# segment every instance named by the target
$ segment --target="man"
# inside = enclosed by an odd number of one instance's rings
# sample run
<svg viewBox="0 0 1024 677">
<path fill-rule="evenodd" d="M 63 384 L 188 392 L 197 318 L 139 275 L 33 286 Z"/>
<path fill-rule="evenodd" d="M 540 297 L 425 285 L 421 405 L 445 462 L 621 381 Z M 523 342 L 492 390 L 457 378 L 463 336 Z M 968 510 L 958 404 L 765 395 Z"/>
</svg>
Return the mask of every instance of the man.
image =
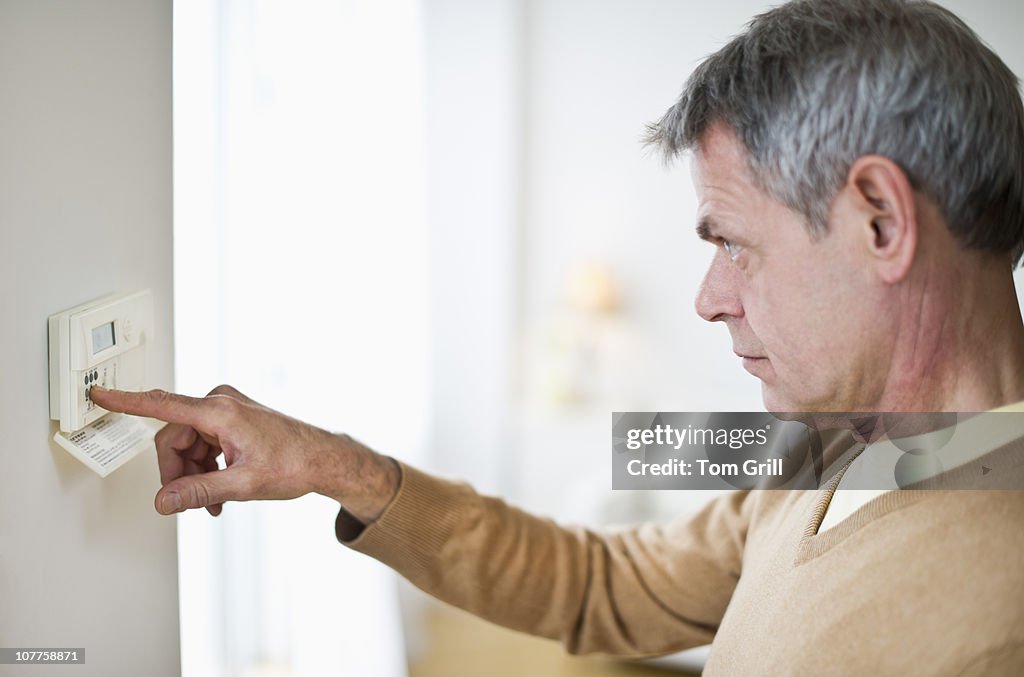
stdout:
<svg viewBox="0 0 1024 677">
<path fill-rule="evenodd" d="M 1010 273 L 1024 250 L 1024 113 L 1013 73 L 957 18 L 930 3 L 892 0 L 825 0 L 785 4 L 755 19 L 746 31 L 696 69 L 679 100 L 651 130 L 650 139 L 669 156 L 693 151 L 693 180 L 699 196 L 698 234 L 719 247 L 695 302 L 702 318 L 725 323 L 745 367 L 760 380 L 768 410 L 813 412 L 986 411 L 1024 400 L 1024 330 Z M 889 491 L 869 499 L 832 501 L 841 473 L 821 491 L 736 491 L 716 499 L 696 515 L 670 523 L 601 533 L 560 526 L 378 454 L 345 435 L 330 434 L 268 409 L 223 385 L 201 400 L 154 391 L 142 394 L 94 390 L 93 399 L 107 409 L 160 418 L 171 423 L 156 436 L 162 484 L 155 503 L 163 514 L 204 506 L 215 516 L 225 501 L 292 498 L 313 491 L 338 499 L 337 539 L 379 559 L 429 593 L 500 624 L 562 641 L 569 651 L 647 657 L 714 641 L 706 674 L 1016 674 L 1024 668 L 1024 494 L 1012 491 Z M 996 451 L 1020 461 L 1019 445 L 1013 442 L 980 449 L 965 469 Z M 228 468 L 218 472 L 214 458 L 222 452 Z"/>
</svg>

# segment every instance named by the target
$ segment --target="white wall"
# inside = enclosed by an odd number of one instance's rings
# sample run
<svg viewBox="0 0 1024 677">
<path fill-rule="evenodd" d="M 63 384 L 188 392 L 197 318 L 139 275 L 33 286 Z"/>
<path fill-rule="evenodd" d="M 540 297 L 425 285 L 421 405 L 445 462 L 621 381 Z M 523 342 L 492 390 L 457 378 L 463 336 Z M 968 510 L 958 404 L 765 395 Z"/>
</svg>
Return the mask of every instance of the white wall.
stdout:
<svg viewBox="0 0 1024 677">
<path fill-rule="evenodd" d="M 524 24 L 522 209 L 519 360 L 521 364 L 518 466 L 512 491 L 527 506 L 569 520 L 627 522 L 652 518 L 665 498 L 673 501 L 666 514 L 703 503 L 711 494 L 653 496 L 648 492 L 612 492 L 606 463 L 612 410 L 760 410 L 760 386 L 736 362 L 725 327 L 700 320 L 692 302 L 713 250 L 694 236 L 695 198 L 685 164 L 668 170 L 640 144 L 646 123 L 656 119 L 673 103 L 692 68 L 736 33 L 766 3 L 754 0 L 698 4 L 673 0 L 527 0 Z M 567 280 L 573 269 L 588 261 L 611 269 L 619 284 L 622 305 L 615 325 L 629 339 L 607 366 L 617 375 L 606 396 L 560 408 L 546 404 L 543 381 L 558 364 L 550 345 L 570 316 L 566 308 Z"/>
<path fill-rule="evenodd" d="M 516 328 L 521 129 L 521 0 L 423 0 L 426 145 L 430 271 L 431 423 L 431 470 L 468 479 L 485 492 L 504 489 L 509 445 L 509 410 L 512 405 L 512 365 Z"/>
<path fill-rule="evenodd" d="M 643 402 L 616 402 L 620 407 L 655 406 L 663 410 L 728 410 L 760 405 L 759 387 L 732 358 L 724 326 L 711 326 L 696 316 L 692 301 L 712 251 L 694 237 L 695 202 L 686 168 L 666 171 L 658 159 L 644 152 L 640 142 L 646 123 L 656 119 L 673 103 L 690 71 L 706 55 L 723 45 L 765 3 L 752 0 L 696 4 L 674 0 L 531 0 L 526 17 L 526 96 L 523 278 L 522 282 L 524 329 L 529 333 L 564 305 L 565 276 L 575 264 L 586 259 L 605 262 L 616 271 L 622 288 L 624 316 L 642 330 L 658 361 L 644 387 Z"/>
<path fill-rule="evenodd" d="M 175 520 L 158 516 L 151 505 L 159 480 L 154 456 L 138 457 L 102 481 L 50 440 L 56 428 L 48 416 L 46 316 L 109 292 L 152 288 L 156 313 L 150 368 L 155 386 L 172 386 L 171 249 L 171 4 L 162 0 L 108 0 L 92 2 L 6 0 L 0 4 L 0 284 L 0 353 L 6 356 L 2 390 L 0 468 L 0 647 L 85 647 L 87 664 L 73 668 L 0 666 L 2 675 L 176 675 L 179 671 Z"/>
</svg>

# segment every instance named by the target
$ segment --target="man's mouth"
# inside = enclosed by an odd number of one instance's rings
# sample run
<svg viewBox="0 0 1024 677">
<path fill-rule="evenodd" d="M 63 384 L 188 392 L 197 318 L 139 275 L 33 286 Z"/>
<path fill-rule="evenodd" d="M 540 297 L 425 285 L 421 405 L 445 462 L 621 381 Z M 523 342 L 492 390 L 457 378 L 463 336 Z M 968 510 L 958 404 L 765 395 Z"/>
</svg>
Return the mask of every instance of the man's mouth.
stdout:
<svg viewBox="0 0 1024 677">
<path fill-rule="evenodd" d="M 763 360 L 767 359 L 766 357 L 734 351 L 736 355 L 744 360 Z"/>
<path fill-rule="evenodd" d="M 760 376 L 764 375 L 764 366 L 768 364 L 768 357 L 747 354 L 739 352 L 734 352 L 738 357 L 742 358 L 742 364 L 744 369 L 753 375 Z"/>
</svg>

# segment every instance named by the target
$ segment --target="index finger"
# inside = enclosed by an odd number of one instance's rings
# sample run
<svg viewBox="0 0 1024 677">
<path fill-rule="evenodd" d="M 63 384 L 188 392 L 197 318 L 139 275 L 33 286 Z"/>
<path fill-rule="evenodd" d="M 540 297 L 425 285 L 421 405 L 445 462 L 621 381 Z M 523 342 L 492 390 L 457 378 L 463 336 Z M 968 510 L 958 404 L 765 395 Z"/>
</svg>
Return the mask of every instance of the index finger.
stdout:
<svg viewBox="0 0 1024 677">
<path fill-rule="evenodd" d="M 92 400 L 101 407 L 110 411 L 158 419 L 170 423 L 178 423 L 208 430 L 211 419 L 211 413 L 204 400 L 159 390 L 136 392 L 110 390 L 94 385 L 90 392 Z"/>
</svg>

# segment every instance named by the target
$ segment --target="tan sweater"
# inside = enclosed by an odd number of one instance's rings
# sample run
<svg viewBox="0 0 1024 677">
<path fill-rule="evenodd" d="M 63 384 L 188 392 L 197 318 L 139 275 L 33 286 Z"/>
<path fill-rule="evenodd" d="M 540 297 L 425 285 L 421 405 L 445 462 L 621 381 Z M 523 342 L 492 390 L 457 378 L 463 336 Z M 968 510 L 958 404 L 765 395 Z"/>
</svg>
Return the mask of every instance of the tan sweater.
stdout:
<svg viewBox="0 0 1024 677">
<path fill-rule="evenodd" d="M 339 541 L 388 565 L 428 593 L 498 624 L 561 641 L 571 653 L 601 652 L 626 657 L 654 656 L 714 642 L 705 675 L 870 675 L 981 675 L 1024 674 L 1024 492 L 994 490 L 1006 486 L 1022 486 L 1024 444 L 1017 443 L 983 456 L 960 470 L 987 491 L 898 490 L 873 499 L 828 531 L 816 533 L 841 471 L 820 491 L 735 491 L 716 498 L 698 513 L 669 523 L 606 531 L 563 527 L 476 492 L 469 485 L 438 479 L 403 463 L 401 487 L 379 520 L 364 528 L 342 509 L 335 526 Z"/>
</svg>

